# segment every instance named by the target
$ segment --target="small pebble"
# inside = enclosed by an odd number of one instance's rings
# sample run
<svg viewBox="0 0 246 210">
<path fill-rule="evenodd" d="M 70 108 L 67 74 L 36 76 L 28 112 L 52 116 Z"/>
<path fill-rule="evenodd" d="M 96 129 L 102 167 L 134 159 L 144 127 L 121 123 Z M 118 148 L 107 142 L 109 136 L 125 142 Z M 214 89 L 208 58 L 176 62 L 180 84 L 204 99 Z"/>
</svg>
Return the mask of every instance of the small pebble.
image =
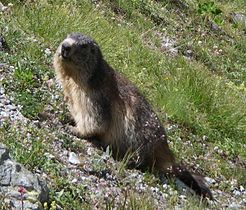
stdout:
<svg viewBox="0 0 246 210">
<path fill-rule="evenodd" d="M 5 107 L 11 111 L 15 111 L 16 109 L 16 107 L 10 104 L 9 104 Z"/>
<path fill-rule="evenodd" d="M 217 146 L 216 146 L 214 147 L 214 151 L 216 151 L 220 148 Z"/>
<path fill-rule="evenodd" d="M 233 193 L 234 195 L 239 196 L 241 195 L 241 192 L 237 190 L 234 190 Z"/>
<path fill-rule="evenodd" d="M 241 206 L 240 205 L 235 203 L 231 203 L 231 205 L 230 203 L 228 207 L 234 209 L 240 209 Z"/>
<path fill-rule="evenodd" d="M 72 164 L 77 165 L 81 163 L 81 162 L 78 156 L 76 156 L 78 155 L 73 152 L 69 152 L 68 162 Z"/>
<path fill-rule="evenodd" d="M 209 177 L 206 177 L 204 178 L 208 185 L 211 185 L 216 183 L 216 180 Z"/>
<path fill-rule="evenodd" d="M 51 50 L 48 48 L 47 47 L 44 51 L 45 55 L 50 56 L 51 54 Z"/>
<path fill-rule="evenodd" d="M 70 182 L 75 183 L 79 182 L 77 181 L 79 180 L 75 178 Z"/>
</svg>

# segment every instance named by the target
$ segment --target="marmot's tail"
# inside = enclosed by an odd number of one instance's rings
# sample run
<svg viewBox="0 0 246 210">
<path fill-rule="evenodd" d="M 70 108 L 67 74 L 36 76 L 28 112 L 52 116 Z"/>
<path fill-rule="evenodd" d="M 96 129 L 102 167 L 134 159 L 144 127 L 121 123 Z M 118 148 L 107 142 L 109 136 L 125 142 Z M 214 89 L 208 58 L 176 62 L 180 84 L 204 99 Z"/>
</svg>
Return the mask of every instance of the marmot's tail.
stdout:
<svg viewBox="0 0 246 210">
<path fill-rule="evenodd" d="M 213 198 L 212 194 L 210 190 L 205 184 L 203 180 L 203 177 L 195 175 L 192 175 L 185 167 L 178 165 L 174 165 L 176 166 L 172 166 L 172 174 L 181 181 L 193 190 L 194 190 L 196 194 L 197 194 L 203 198 L 208 198 L 211 200 L 213 200 Z"/>
</svg>

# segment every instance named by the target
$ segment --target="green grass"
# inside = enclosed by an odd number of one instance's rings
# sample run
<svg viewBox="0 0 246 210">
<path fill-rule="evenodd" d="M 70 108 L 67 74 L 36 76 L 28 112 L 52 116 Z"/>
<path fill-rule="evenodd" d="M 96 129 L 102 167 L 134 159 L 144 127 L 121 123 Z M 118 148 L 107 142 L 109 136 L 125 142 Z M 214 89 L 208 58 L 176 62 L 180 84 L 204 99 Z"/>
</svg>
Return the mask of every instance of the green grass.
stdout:
<svg viewBox="0 0 246 210">
<path fill-rule="evenodd" d="M 1 62 L 14 66 L 15 70 L 13 74 L 7 76 L 2 82 L 9 95 L 13 97 L 16 103 L 23 106 L 22 113 L 30 119 L 37 119 L 39 113 L 43 112 L 48 105 L 52 106 L 55 111 L 59 109 L 61 101 L 52 101 L 52 93 L 47 90 L 46 82 L 55 76 L 52 67 L 52 56 L 45 55 L 44 50 L 49 47 L 53 54 L 61 40 L 69 33 L 73 31 L 79 31 L 89 35 L 95 39 L 101 47 L 106 60 L 116 69 L 121 72 L 138 86 L 159 112 L 160 119 L 165 119 L 161 113 L 166 112 L 168 116 L 168 122 L 175 122 L 179 127 L 174 131 L 169 131 L 172 149 L 177 153 L 179 159 L 184 159 L 194 161 L 193 156 L 194 152 L 199 158 L 194 162 L 199 162 L 205 174 L 214 177 L 221 175 L 239 180 L 239 184 L 245 185 L 243 170 L 240 165 L 231 166 L 227 160 L 239 159 L 245 162 L 246 152 L 246 90 L 245 86 L 246 74 L 246 50 L 245 28 L 236 25 L 229 20 L 230 13 L 234 11 L 245 13 L 246 6 L 244 0 L 230 1 L 215 1 L 214 7 L 222 11 L 218 15 L 214 15 L 209 9 L 199 13 L 199 5 L 209 1 L 186 0 L 192 12 L 183 11 L 182 16 L 175 12 L 177 7 L 168 1 L 138 1 L 134 0 L 126 1 L 115 0 L 109 1 L 99 1 L 100 6 L 96 7 L 88 1 L 41 1 L 19 2 L 14 0 L 14 6 L 10 12 L 0 16 L 0 31 L 6 37 L 12 53 L 0 52 L 0 58 Z M 46 139 L 47 131 L 26 129 L 35 136 L 27 142 L 21 142 L 26 133 L 19 134 L 8 132 L 7 124 L 1 131 L 0 141 L 4 142 L 10 147 L 15 158 L 32 169 L 38 167 L 52 174 L 56 172 L 52 169 L 55 163 L 47 162 L 43 155 L 49 148 L 45 146 L 45 141 L 53 141 Z M 68 183 L 63 186 L 56 182 L 53 196 L 53 200 L 66 209 L 79 206 L 81 202 L 77 199 L 74 187 L 67 189 Z M 176 57 L 169 56 L 168 52 L 160 50 L 161 42 L 160 37 L 156 33 L 175 39 L 175 47 L 180 50 Z M 147 209 L 151 209 L 151 200 L 144 203 L 134 199 L 130 202 L 134 209 L 139 209 L 145 205 Z M 209 21 L 219 24 L 221 31 L 212 31 L 209 26 Z M 207 138 L 205 152 L 199 141 L 204 134 Z M 215 154 L 213 149 L 216 145 L 223 151 L 223 155 Z M 183 56 L 188 49 L 192 50 L 192 56 L 188 59 Z M 208 153 L 212 154 L 210 160 L 204 161 L 203 156 Z M 55 192 L 66 189 L 59 199 Z M 191 140 L 193 147 L 189 148 L 183 143 Z M 114 204 L 108 202 L 108 210 Z M 228 186 L 224 186 L 220 188 L 227 190 Z M 24 150 L 27 144 L 30 150 Z M 181 136 L 183 141 L 176 141 Z M 35 137 L 41 138 L 39 142 Z"/>
</svg>

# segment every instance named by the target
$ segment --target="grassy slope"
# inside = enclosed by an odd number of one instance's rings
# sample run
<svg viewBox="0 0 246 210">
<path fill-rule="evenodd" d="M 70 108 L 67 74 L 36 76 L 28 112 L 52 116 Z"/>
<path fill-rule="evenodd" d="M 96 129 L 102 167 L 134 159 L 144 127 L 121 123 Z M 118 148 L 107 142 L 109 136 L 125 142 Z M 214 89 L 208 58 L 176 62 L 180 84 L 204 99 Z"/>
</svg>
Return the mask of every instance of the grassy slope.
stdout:
<svg viewBox="0 0 246 210">
<path fill-rule="evenodd" d="M 40 112 L 50 103 L 57 109 L 56 104 L 51 103 L 51 94 L 43 89 L 44 82 L 54 77 L 50 56 L 45 56 L 44 49 L 49 48 L 54 52 L 59 42 L 71 31 L 80 31 L 95 38 L 101 47 L 107 61 L 138 85 L 159 112 L 164 123 L 168 126 L 174 122 L 178 125 L 177 129 L 169 131 L 172 149 L 177 153 L 179 158 L 194 163 L 198 163 L 205 174 L 211 177 L 224 176 L 229 180 L 237 179 L 240 185 L 245 185 L 244 174 L 241 164 L 245 164 L 246 153 L 245 142 L 246 129 L 245 112 L 246 103 L 244 82 L 246 72 L 245 65 L 246 50 L 245 29 L 229 22 L 228 17 L 231 11 L 244 11 L 245 5 L 243 1 L 236 1 L 232 4 L 228 1 L 222 4 L 216 1 L 216 6 L 224 12 L 218 16 L 225 21 L 221 26 L 225 34 L 221 34 L 210 30 L 207 22 L 216 20 L 212 13 L 199 14 L 197 1 L 189 0 L 191 12 L 183 11 L 183 16 L 178 15 L 176 6 L 170 3 L 161 3 L 161 1 L 124 1 L 99 2 L 97 7 L 83 1 L 79 3 L 75 1 L 50 1 L 36 1 L 40 3 L 15 4 L 11 13 L 0 16 L 0 29 L 11 47 L 12 54 L 8 55 L 0 52 L 0 59 L 16 68 L 12 84 L 7 80 L 2 82 L 18 104 L 23 105 L 23 114 L 31 119 L 35 119 Z M 31 168 L 39 167 L 46 170 L 54 166 L 46 166 L 45 159 L 39 159 L 48 148 L 34 141 L 32 148 L 36 148 L 31 158 L 25 159 L 31 155 L 20 146 L 16 146 L 13 139 L 17 138 L 15 134 L 6 134 L 7 127 L 1 131 L 4 137 L 0 140 L 12 146 L 15 156 Z M 167 36 L 173 38 L 180 53 L 174 57 L 170 57 L 168 52 L 161 48 L 161 36 Z M 184 59 L 183 54 L 188 50 L 192 50 L 192 55 L 190 59 Z M 45 133 L 34 131 L 35 135 L 47 141 Z M 206 136 L 205 147 L 201 147 L 202 136 Z M 223 190 L 229 190 L 229 186 L 218 186 Z M 219 152 L 214 151 L 215 146 L 219 147 Z M 193 147 L 187 146 L 187 142 L 191 142 Z M 228 37 L 232 37 L 234 41 L 228 41 Z M 168 118 L 162 113 L 167 112 Z M 179 137 L 183 141 L 178 141 Z"/>
</svg>

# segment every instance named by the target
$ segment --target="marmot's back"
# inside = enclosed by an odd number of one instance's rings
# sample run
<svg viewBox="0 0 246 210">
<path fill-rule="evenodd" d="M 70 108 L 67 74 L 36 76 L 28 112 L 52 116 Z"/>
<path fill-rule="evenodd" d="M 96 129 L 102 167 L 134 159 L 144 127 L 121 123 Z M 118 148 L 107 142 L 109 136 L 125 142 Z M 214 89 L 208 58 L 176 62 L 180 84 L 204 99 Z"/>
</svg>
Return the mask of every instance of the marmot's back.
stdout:
<svg viewBox="0 0 246 210">
<path fill-rule="evenodd" d="M 70 110 L 71 114 L 77 126 L 71 129 L 77 134 L 85 138 L 95 138 L 99 140 L 103 146 L 111 146 L 113 153 L 116 158 L 123 158 L 128 152 L 133 153 L 132 161 L 136 167 L 147 168 L 159 173 L 169 174 L 178 178 L 191 188 L 198 194 L 204 197 L 208 197 L 212 199 L 212 195 L 210 191 L 201 180 L 194 177 L 183 167 L 176 164 L 175 159 L 167 144 L 167 139 L 165 131 L 157 116 L 153 111 L 151 107 L 144 97 L 133 84 L 111 68 L 103 58 L 101 51 L 95 41 L 85 35 L 77 33 L 72 33 L 61 43 L 57 50 L 54 60 L 54 65 L 58 78 L 62 83 L 64 94 Z"/>
<path fill-rule="evenodd" d="M 115 77 L 120 100 L 117 101 L 122 105 L 121 111 L 125 110 L 126 113 L 124 118 L 118 120 L 123 120 L 127 126 L 123 127 L 125 135 L 126 135 L 126 139 L 121 138 L 119 143 L 121 144 L 120 148 L 124 148 L 124 151 L 120 152 L 124 155 L 127 151 L 127 150 L 132 149 L 132 151 L 136 151 L 139 156 L 137 165 L 147 166 L 152 166 L 157 163 L 154 157 L 156 153 L 156 148 L 159 148 L 161 143 L 163 145 L 165 150 L 162 155 L 167 165 L 170 166 L 174 163 L 174 159 L 173 155 L 169 149 L 167 142 L 166 133 L 160 121 L 148 102 L 145 98 L 135 86 L 128 80 L 118 73 L 115 73 Z M 114 141 L 119 141 L 119 138 Z"/>
</svg>

